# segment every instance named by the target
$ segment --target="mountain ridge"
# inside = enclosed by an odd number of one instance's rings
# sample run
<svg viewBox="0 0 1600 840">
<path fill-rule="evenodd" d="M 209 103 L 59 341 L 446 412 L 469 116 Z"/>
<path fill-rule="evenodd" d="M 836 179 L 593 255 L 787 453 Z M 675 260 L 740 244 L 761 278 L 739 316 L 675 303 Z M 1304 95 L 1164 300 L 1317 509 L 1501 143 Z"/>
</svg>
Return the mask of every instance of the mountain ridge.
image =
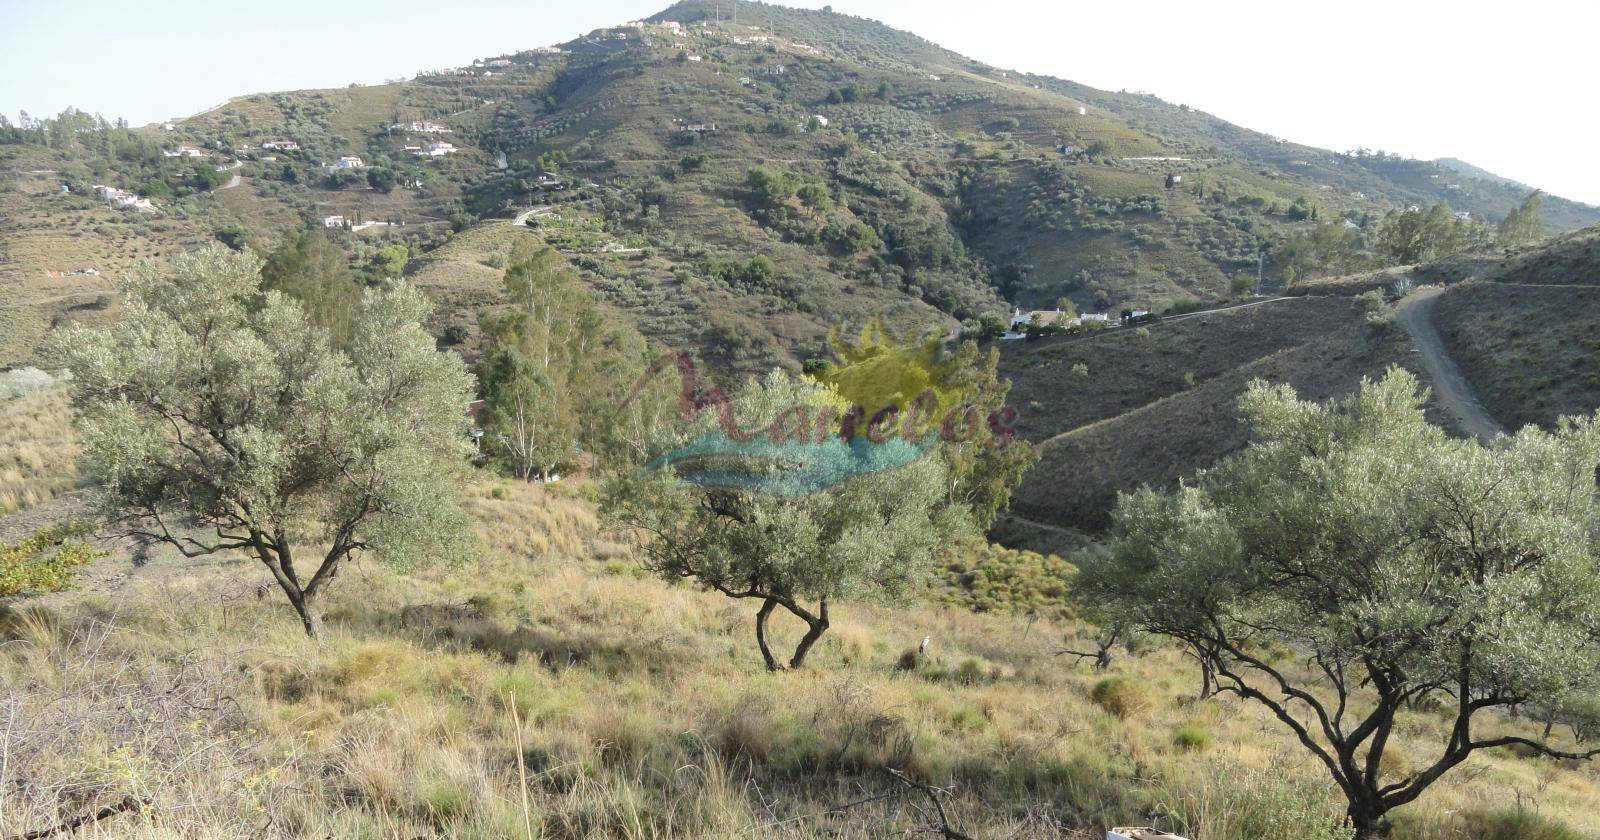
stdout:
<svg viewBox="0 0 1600 840">
<path fill-rule="evenodd" d="M 1440 200 L 1491 224 L 1523 198 L 1507 184 L 1457 176 L 1438 164 L 1373 155 L 1349 155 L 1293 144 L 1148 95 L 1097 90 L 1074 82 L 991 67 L 875 21 L 829 12 L 745 2 L 736 27 L 710 2 L 686 0 L 639 22 L 390 84 L 245 95 L 163 129 L 106 130 L 105 147 L 0 145 L 0 169 L 56 172 L 53 177 L 18 175 L 8 217 L 51 216 L 51 225 L 22 225 L 20 241 L 0 256 L 0 279 L 103 295 L 104 282 L 40 283 L 37 275 L 61 272 L 62 227 L 84 230 L 70 250 L 108 270 L 215 238 L 267 248 L 285 229 L 334 217 L 394 224 L 333 234 L 357 262 L 383 243 L 407 244 L 414 272 L 451 236 L 483 244 L 472 259 L 493 264 L 505 243 L 476 231 L 542 205 L 557 208 L 530 231 L 566 254 L 599 296 L 659 342 L 701 351 L 721 369 L 748 372 L 817 354 L 829 326 L 882 314 L 903 325 L 968 324 L 1069 298 L 1081 309 L 1166 308 L 1228 298 L 1242 289 L 1288 283 L 1290 244 L 1320 227 L 1347 225 L 1365 249 L 1385 211 Z M 495 301 L 494 283 L 443 279 L 454 302 L 438 323 L 475 333 L 477 310 Z M 77 197 L 97 182 L 152 194 L 158 215 L 107 214 Z M 192 143 L 211 165 L 240 160 L 242 188 L 225 190 L 197 165 L 158 150 Z M 1545 218 L 1559 231 L 1600 221 L 1600 210 L 1548 197 Z M 453 147 L 437 156 L 418 156 L 422 146 L 442 139 Z M 344 155 L 362 158 L 365 170 L 329 168 Z M 430 135 L 405 128 L 424 121 L 448 130 Z M 261 148 L 278 139 L 295 141 L 297 152 Z M 44 305 L 42 318 L 72 317 Z"/>
</svg>

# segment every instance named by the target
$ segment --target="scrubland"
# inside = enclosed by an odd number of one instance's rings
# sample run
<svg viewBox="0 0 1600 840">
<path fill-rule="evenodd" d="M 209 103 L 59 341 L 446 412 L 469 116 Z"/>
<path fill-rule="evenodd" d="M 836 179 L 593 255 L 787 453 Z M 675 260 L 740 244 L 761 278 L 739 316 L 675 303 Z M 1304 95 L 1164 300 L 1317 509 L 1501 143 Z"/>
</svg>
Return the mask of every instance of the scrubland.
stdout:
<svg viewBox="0 0 1600 840">
<path fill-rule="evenodd" d="M 955 571 L 910 605 L 844 605 L 805 671 L 765 673 L 752 640 L 754 605 L 641 576 L 626 545 L 603 534 L 586 486 L 479 482 L 469 492 L 482 548 L 476 561 L 458 567 L 397 570 L 357 562 L 328 594 L 324 641 L 308 640 L 263 571 L 245 559 L 195 566 L 158 556 L 120 587 L 62 593 L 9 604 L 3 617 L 0 711 L 0 834 L 12 836 L 106 808 L 116 812 L 79 830 L 82 837 L 903 837 L 940 826 L 935 798 L 952 826 L 973 837 L 1097 837 L 1109 823 L 1155 823 L 1204 840 L 1339 837 L 1340 806 L 1330 783 L 1274 720 L 1231 697 L 1197 698 L 1198 674 L 1177 650 L 1146 643 L 1118 654 L 1104 674 L 1055 651 L 1090 646 L 1091 628 L 1046 605 L 1072 570 L 1063 562 L 979 550 L 948 561 Z M 1498 752 L 1476 756 L 1404 815 L 1398 838 L 1584 837 L 1600 832 L 1598 771 Z M 1384 760 L 1397 769 L 1421 762 L 1443 737 L 1444 719 L 1419 711 Z M 1502 720 L 1497 725 L 1537 733 L 1532 721 Z M 922 636 L 932 636 L 926 657 L 914 653 Z"/>
</svg>

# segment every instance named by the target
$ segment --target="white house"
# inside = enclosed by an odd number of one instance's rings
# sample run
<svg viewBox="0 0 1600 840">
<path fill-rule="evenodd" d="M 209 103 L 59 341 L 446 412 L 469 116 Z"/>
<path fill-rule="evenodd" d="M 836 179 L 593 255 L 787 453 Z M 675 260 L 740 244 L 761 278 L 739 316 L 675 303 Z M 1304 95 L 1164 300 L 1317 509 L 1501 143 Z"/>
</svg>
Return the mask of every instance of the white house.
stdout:
<svg viewBox="0 0 1600 840">
<path fill-rule="evenodd" d="M 180 157 L 193 158 L 205 157 L 207 153 L 203 150 L 193 145 L 184 144 L 174 149 L 162 149 L 163 157 L 174 158 Z"/>
<path fill-rule="evenodd" d="M 1472 218 L 1470 212 L 1464 211 L 1456 211 L 1454 214 L 1455 218 L 1462 220 L 1469 220 Z"/>
<path fill-rule="evenodd" d="M 261 144 L 261 149 L 270 149 L 288 151 L 299 150 L 300 146 L 297 142 L 290 140 L 275 140 L 271 141 L 266 141 Z"/>
<path fill-rule="evenodd" d="M 364 168 L 365 164 L 361 157 L 357 156 L 341 156 L 333 166 L 333 168 L 340 169 L 355 169 Z"/>
<path fill-rule="evenodd" d="M 830 123 L 827 117 L 816 113 L 812 118 L 822 127 L 828 127 Z"/>
<path fill-rule="evenodd" d="M 562 51 L 560 47 L 556 46 L 541 46 L 533 49 L 533 52 L 537 54 L 560 54 Z"/>
<path fill-rule="evenodd" d="M 328 229 L 341 228 L 346 227 L 346 220 L 344 216 L 340 215 L 333 215 L 324 218 L 324 227 Z"/>
<path fill-rule="evenodd" d="M 97 184 L 92 187 L 102 199 L 118 206 L 140 210 L 154 210 L 153 206 L 147 198 L 140 197 L 135 194 L 107 185 Z"/>
<path fill-rule="evenodd" d="M 431 157 L 439 157 L 451 154 L 459 151 L 453 144 L 441 141 L 436 141 L 429 144 L 421 153 Z"/>
<path fill-rule="evenodd" d="M 1037 321 L 1041 326 L 1048 326 L 1053 324 L 1065 314 L 1059 309 L 1049 310 L 1039 310 L 1024 312 L 1019 309 L 1015 309 L 1009 326 L 1015 331 L 1018 327 L 1024 327 Z"/>
<path fill-rule="evenodd" d="M 1079 106 L 1074 110 L 1077 115 L 1083 116 L 1087 114 L 1087 109 L 1083 106 Z"/>
<path fill-rule="evenodd" d="M 687 55 L 687 60 L 691 62 L 699 62 L 703 61 L 703 57 L 699 55 L 695 54 Z"/>
<path fill-rule="evenodd" d="M 500 59 L 494 59 L 487 62 L 489 67 L 508 67 L 512 64 L 511 60 L 502 58 Z"/>
<path fill-rule="evenodd" d="M 739 85 L 748 87 L 753 86 L 754 82 L 750 77 L 746 76 L 745 77 L 741 77 L 737 80 Z"/>
<path fill-rule="evenodd" d="M 716 132 L 716 123 L 709 123 L 707 124 L 687 124 L 680 130 L 684 132 L 701 133 Z"/>
</svg>

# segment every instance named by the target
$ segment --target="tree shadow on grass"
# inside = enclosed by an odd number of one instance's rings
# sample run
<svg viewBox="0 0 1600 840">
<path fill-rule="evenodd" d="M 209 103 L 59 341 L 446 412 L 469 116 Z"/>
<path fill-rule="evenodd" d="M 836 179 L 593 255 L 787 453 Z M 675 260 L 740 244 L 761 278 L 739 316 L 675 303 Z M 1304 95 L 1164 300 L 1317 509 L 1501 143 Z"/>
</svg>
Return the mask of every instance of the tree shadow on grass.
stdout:
<svg viewBox="0 0 1600 840">
<path fill-rule="evenodd" d="M 667 670 L 671 665 L 688 660 L 693 655 L 669 639 L 638 639 L 618 640 L 597 632 L 552 629 L 521 620 L 513 622 L 487 617 L 475 602 L 462 604 L 444 603 L 414 605 L 403 608 L 398 617 L 399 627 L 420 640 L 424 645 L 462 647 L 494 656 L 507 663 L 516 663 L 530 657 L 546 668 L 557 670 L 578 666 L 612 675 Z"/>
</svg>

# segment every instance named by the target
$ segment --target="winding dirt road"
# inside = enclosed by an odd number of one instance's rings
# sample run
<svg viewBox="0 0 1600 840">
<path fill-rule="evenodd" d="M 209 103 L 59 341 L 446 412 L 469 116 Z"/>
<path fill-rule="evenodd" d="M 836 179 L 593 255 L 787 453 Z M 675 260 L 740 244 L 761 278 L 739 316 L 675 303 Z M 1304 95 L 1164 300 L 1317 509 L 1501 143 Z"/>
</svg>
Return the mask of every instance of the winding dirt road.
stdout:
<svg viewBox="0 0 1600 840">
<path fill-rule="evenodd" d="M 1431 380 L 1433 392 L 1448 415 L 1461 432 L 1474 436 L 1486 444 L 1505 433 L 1504 429 L 1480 404 L 1470 383 L 1447 350 L 1434 324 L 1434 312 L 1443 287 L 1425 287 L 1412 293 L 1398 304 L 1397 319 L 1411 336 L 1422 363 Z"/>
</svg>

